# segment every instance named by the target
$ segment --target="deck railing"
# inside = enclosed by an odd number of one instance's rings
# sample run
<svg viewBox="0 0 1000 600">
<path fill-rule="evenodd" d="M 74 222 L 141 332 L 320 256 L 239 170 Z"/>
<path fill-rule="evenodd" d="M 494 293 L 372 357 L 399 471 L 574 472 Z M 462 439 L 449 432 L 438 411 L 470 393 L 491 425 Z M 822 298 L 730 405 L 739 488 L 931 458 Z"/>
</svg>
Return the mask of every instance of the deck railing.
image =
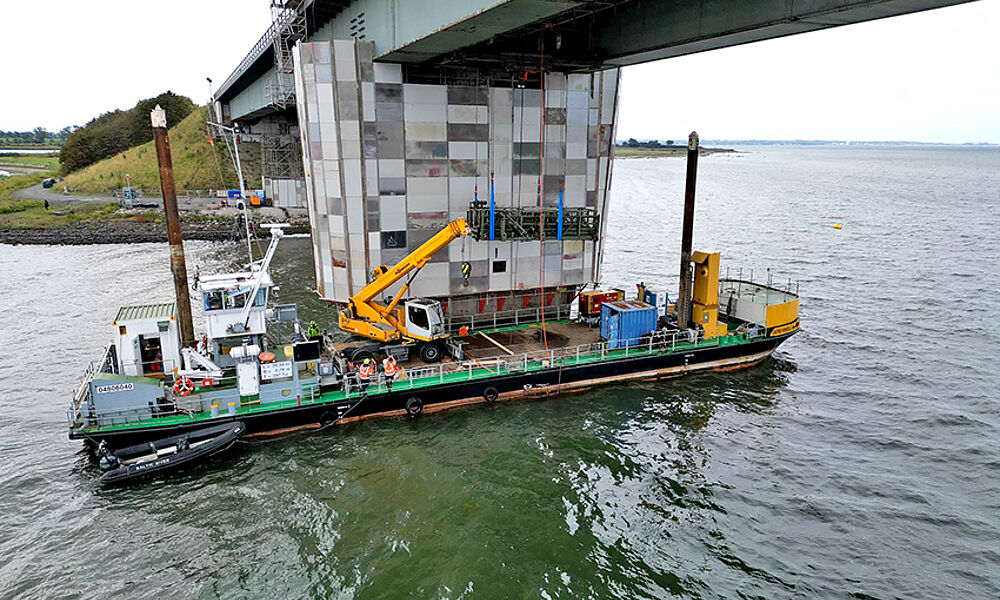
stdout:
<svg viewBox="0 0 1000 600">
<path fill-rule="evenodd" d="M 192 421 L 219 416 L 227 416 L 245 414 L 254 410 L 262 410 L 318 403 L 320 398 L 319 383 L 302 384 L 300 395 L 294 398 L 262 404 L 259 399 L 242 397 L 235 388 L 231 393 L 205 398 L 196 396 L 176 397 L 154 406 L 150 406 L 97 411 L 87 414 L 72 408 L 67 410 L 67 416 L 70 427 L 95 426 L 99 429 L 109 427 L 127 425 L 170 417 L 182 417 Z"/>
<path fill-rule="evenodd" d="M 541 322 L 543 316 L 547 322 L 559 321 L 570 318 L 571 304 L 555 304 L 547 307 L 532 307 L 507 311 L 497 311 L 487 314 L 475 314 L 454 316 L 450 315 L 445 315 L 445 329 L 449 331 L 457 331 L 463 326 L 468 327 L 470 331 L 496 329 L 507 327 L 514 327 L 524 324 L 532 324 Z"/>
<path fill-rule="evenodd" d="M 661 330 L 639 338 L 620 340 L 615 343 L 602 342 L 527 352 L 511 355 L 497 355 L 486 358 L 470 359 L 407 370 L 405 378 L 396 377 L 392 384 L 392 391 L 415 389 L 431 385 L 466 381 L 474 379 L 521 373 L 555 367 L 570 367 L 582 364 L 658 354 L 663 354 L 721 345 L 731 337 L 738 337 L 746 341 L 762 337 L 766 334 L 763 328 L 751 327 L 738 333 L 732 332 L 724 336 L 707 339 L 703 330 L 667 331 Z M 384 377 L 381 373 L 362 391 L 361 383 L 356 374 L 349 374 L 344 381 L 344 398 L 353 398 L 389 391 Z"/>
<path fill-rule="evenodd" d="M 408 369 L 404 377 L 396 377 L 391 386 L 392 391 L 416 390 L 446 383 L 454 383 L 563 367 L 636 357 L 674 353 L 721 345 L 736 338 L 746 341 L 765 336 L 764 328 L 750 328 L 706 340 L 704 330 L 669 331 L 661 330 L 648 335 L 614 343 L 602 342 L 450 362 Z M 303 384 L 301 396 L 287 400 L 263 403 L 241 397 L 235 388 L 231 394 L 211 397 L 216 409 L 206 408 L 206 400 L 196 396 L 178 398 L 153 407 L 128 408 L 85 415 L 74 409 L 66 411 L 70 427 L 82 427 L 85 422 L 102 428 L 144 422 L 153 425 L 159 417 L 185 417 L 192 421 L 220 416 L 248 414 L 265 410 L 338 402 L 352 405 L 371 395 L 389 392 L 389 384 L 381 373 L 366 386 L 362 386 L 355 372 L 344 376 L 342 390 L 321 394 L 318 383 Z"/>
</svg>

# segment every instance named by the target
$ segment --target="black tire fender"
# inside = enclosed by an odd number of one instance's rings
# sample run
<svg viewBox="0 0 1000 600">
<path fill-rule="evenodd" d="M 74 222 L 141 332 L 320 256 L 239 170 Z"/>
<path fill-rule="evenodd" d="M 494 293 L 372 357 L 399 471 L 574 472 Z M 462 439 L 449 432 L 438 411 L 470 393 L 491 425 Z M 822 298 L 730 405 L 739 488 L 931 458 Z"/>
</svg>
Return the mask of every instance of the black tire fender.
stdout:
<svg viewBox="0 0 1000 600">
<path fill-rule="evenodd" d="M 487 403 L 494 403 L 497 399 L 499 395 L 499 392 L 496 387 L 488 386 L 483 391 L 483 396 Z"/>
<path fill-rule="evenodd" d="M 415 417 L 422 413 L 423 406 L 423 402 L 420 398 L 416 397 L 411 397 L 406 401 L 405 405 L 405 409 L 408 415 L 412 417 Z"/>
<path fill-rule="evenodd" d="M 337 421 L 337 417 L 332 411 L 324 411 L 321 415 L 319 421 L 322 426 L 328 426 Z"/>
</svg>

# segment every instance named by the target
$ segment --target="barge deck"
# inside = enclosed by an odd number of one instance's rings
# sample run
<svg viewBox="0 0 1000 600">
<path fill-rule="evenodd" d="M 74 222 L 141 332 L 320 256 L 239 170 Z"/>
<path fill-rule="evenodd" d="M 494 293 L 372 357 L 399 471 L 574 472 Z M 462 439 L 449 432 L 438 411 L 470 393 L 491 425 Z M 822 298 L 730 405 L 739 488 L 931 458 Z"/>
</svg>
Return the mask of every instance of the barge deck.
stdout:
<svg viewBox="0 0 1000 600">
<path fill-rule="evenodd" d="M 704 331 L 658 331 L 639 339 L 618 342 L 619 347 L 600 341 L 597 329 L 578 322 L 560 322 L 544 326 L 531 327 L 467 336 L 462 360 L 449 360 L 429 365 L 414 359 L 403 376 L 390 383 L 380 376 L 363 389 L 353 372 L 344 377 L 319 376 L 315 360 L 300 364 L 298 393 L 281 398 L 241 397 L 235 383 L 220 379 L 212 388 L 211 406 L 207 406 L 200 387 L 191 395 L 181 397 L 166 390 L 164 403 L 151 413 L 144 406 L 87 416 L 77 407 L 68 411 L 70 437 L 93 441 L 106 440 L 114 447 L 204 426 L 209 422 L 243 421 L 250 436 L 298 428 L 313 428 L 357 421 L 363 418 L 433 412 L 462 405 L 552 395 L 571 390 L 634 379 L 665 379 L 697 371 L 743 368 L 760 362 L 795 331 L 782 333 L 760 327 L 737 326 L 725 335 L 707 338 Z M 501 354 L 497 344 L 507 350 Z"/>
</svg>

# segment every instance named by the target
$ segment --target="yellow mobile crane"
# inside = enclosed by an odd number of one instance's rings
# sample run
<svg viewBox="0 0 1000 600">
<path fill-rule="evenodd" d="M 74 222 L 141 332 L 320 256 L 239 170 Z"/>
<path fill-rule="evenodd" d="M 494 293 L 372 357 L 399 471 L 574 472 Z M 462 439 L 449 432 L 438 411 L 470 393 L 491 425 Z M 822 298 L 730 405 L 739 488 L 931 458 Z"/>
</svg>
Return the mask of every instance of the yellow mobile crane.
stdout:
<svg viewBox="0 0 1000 600">
<path fill-rule="evenodd" d="M 440 341 L 450 336 L 444 329 L 441 302 L 420 298 L 407 300 L 398 306 L 414 278 L 436 253 L 460 236 L 469 235 L 470 229 L 464 217 L 451 222 L 442 230 L 391 268 L 382 265 L 373 270 L 374 280 L 349 299 L 347 308 L 340 313 L 339 326 L 343 331 L 365 337 L 383 344 L 400 343 L 404 345 L 417 344 L 421 359 L 427 362 L 435 362 L 440 359 L 442 350 Z M 374 299 L 409 273 L 409 278 L 387 305 L 378 304 Z"/>
</svg>

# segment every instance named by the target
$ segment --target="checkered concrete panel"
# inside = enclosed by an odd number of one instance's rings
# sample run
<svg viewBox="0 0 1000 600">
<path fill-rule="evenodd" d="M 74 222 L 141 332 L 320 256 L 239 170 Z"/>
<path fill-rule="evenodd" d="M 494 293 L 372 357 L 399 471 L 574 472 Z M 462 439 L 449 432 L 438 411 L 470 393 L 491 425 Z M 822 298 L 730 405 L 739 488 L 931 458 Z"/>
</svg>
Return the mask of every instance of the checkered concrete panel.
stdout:
<svg viewBox="0 0 1000 600">
<path fill-rule="evenodd" d="M 502 87 L 406 83 L 401 65 L 372 62 L 371 42 L 336 40 L 299 44 L 295 55 L 299 118 L 318 288 L 326 299 L 342 302 L 365 286 L 367 275 L 377 264 L 393 264 L 465 212 L 473 198 L 489 201 L 491 173 L 497 206 L 557 207 L 561 187 L 566 207 L 592 206 L 605 215 L 618 87 L 617 70 L 591 74 L 547 73 L 544 90 Z M 586 283 L 596 278 L 600 242 L 482 242 L 458 239 L 447 251 L 439 252 L 415 281 L 410 293 L 414 296 L 448 296 Z M 467 260 L 473 267 L 467 281 L 462 275 L 461 264 Z"/>
</svg>

